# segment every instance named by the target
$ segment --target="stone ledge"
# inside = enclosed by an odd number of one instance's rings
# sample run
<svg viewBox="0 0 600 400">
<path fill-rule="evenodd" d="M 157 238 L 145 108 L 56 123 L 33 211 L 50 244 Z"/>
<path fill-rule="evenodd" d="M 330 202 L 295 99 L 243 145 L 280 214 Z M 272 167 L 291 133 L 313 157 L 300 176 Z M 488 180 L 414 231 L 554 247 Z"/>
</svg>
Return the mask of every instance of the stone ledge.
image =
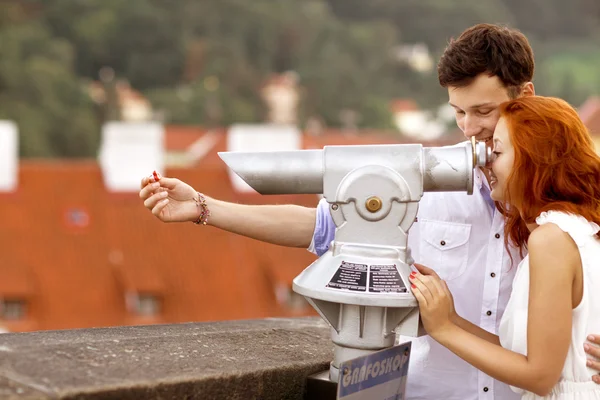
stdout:
<svg viewBox="0 0 600 400">
<path fill-rule="evenodd" d="M 6 334 L 0 335 L 0 399 L 76 399 L 81 400 L 120 399 L 124 400 L 159 399 L 302 399 L 305 382 L 308 375 L 327 369 L 332 358 L 332 347 L 328 326 L 319 318 L 300 318 L 296 319 L 273 319 L 87 329 Z"/>
</svg>

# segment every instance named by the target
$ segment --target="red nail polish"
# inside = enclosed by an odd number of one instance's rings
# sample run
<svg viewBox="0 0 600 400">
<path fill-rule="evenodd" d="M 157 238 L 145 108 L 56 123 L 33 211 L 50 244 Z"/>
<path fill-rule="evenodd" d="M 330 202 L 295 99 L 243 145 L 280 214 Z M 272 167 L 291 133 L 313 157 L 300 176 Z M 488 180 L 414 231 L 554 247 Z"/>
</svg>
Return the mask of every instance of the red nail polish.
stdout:
<svg viewBox="0 0 600 400">
<path fill-rule="evenodd" d="M 153 171 L 153 176 L 155 181 L 159 181 L 160 179 L 160 174 L 159 174 L 155 171 Z"/>
<path fill-rule="evenodd" d="M 417 286 L 411 283 L 411 287 L 413 288 L 417 288 L 415 287 Z"/>
</svg>

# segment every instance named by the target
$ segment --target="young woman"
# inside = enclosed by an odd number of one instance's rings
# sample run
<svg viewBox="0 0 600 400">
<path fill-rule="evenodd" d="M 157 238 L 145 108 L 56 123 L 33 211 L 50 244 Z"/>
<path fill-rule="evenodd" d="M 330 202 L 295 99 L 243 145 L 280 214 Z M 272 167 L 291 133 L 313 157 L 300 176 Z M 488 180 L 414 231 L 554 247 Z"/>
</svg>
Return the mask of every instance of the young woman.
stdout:
<svg viewBox="0 0 600 400">
<path fill-rule="evenodd" d="M 429 269 L 420 265 L 411 276 L 412 290 L 418 301 L 424 327 L 432 338 L 483 372 L 508 384 L 525 399 L 600 399 L 600 387 L 591 380 L 595 371 L 589 368 L 581 343 L 586 341 L 586 333 L 600 330 L 600 158 L 596 153 L 589 134 L 573 108 L 560 99 L 537 96 L 526 96 L 502 104 L 500 110 L 501 118 L 494 132 L 494 154 L 489 181 L 492 199 L 501 204 L 505 219 L 505 245 L 510 241 L 529 253 L 517 267 L 510 299 L 502 318 L 497 336 L 458 316 L 454 308 L 452 296 L 445 282 Z"/>
</svg>

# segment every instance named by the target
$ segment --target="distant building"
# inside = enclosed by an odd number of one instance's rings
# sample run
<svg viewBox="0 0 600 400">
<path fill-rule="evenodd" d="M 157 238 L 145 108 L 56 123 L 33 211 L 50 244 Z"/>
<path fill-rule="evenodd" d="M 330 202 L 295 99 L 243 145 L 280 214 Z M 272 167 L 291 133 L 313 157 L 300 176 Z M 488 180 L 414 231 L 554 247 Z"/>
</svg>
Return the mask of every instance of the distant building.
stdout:
<svg viewBox="0 0 600 400">
<path fill-rule="evenodd" d="M 124 80 L 119 80 L 114 85 L 115 96 L 120 118 L 120 120 L 130 122 L 140 122 L 151 121 L 155 119 L 155 114 L 149 100 L 138 91 L 132 88 L 128 82 Z M 91 98 L 96 104 L 105 106 L 108 105 L 109 99 L 107 92 L 107 86 L 104 82 L 94 81 L 88 86 L 88 92 Z"/>
<path fill-rule="evenodd" d="M 426 44 L 422 43 L 417 43 L 413 44 L 406 44 L 398 46 L 394 49 L 394 54 L 397 60 L 409 66 L 414 71 L 423 73 L 431 71 L 435 65 L 432 57 Z"/>
<path fill-rule="evenodd" d="M 421 141 L 426 141 L 435 140 L 441 137 L 447 130 L 444 122 L 428 111 L 420 110 L 416 102 L 410 99 L 397 99 L 391 102 L 391 109 L 395 126 L 403 135 L 414 140 Z"/>
<path fill-rule="evenodd" d="M 584 124 L 585 124 L 593 138 L 597 151 L 600 151 L 600 96 L 591 96 L 579 107 L 578 112 Z"/>
<path fill-rule="evenodd" d="M 294 72 L 290 71 L 285 73 L 272 75 L 263 85 L 260 91 L 262 97 L 267 107 L 267 115 L 266 122 L 277 124 L 285 124 L 294 125 L 298 123 L 298 108 L 300 100 L 300 96 L 298 80 L 298 75 Z"/>
<path fill-rule="evenodd" d="M 590 96 L 579 108 L 578 110 L 580 117 L 589 130 L 593 136 L 600 136 L 600 96 Z"/>
</svg>

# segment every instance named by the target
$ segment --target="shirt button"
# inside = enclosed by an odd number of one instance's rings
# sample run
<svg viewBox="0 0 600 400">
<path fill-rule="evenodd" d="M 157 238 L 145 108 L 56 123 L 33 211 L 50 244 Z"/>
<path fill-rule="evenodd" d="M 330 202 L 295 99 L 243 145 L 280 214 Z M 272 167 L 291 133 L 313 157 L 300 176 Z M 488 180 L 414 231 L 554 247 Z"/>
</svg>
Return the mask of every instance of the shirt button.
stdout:
<svg viewBox="0 0 600 400">
<path fill-rule="evenodd" d="M 498 238 L 496 239 L 500 238 L 500 234 L 496 233 L 495 236 L 495 238 Z"/>
<path fill-rule="evenodd" d="M 483 390 L 484 392 L 488 392 L 489 388 L 488 390 L 488 387 L 484 387 Z"/>
<path fill-rule="evenodd" d="M 491 311 L 487 311 L 486 314 L 487 316 L 491 316 L 492 314 L 492 312 Z"/>
<path fill-rule="evenodd" d="M 493 279 L 496 275 L 493 271 L 490 275 Z"/>
<path fill-rule="evenodd" d="M 443 247 L 446 243 L 443 239 L 440 243 Z"/>
</svg>

